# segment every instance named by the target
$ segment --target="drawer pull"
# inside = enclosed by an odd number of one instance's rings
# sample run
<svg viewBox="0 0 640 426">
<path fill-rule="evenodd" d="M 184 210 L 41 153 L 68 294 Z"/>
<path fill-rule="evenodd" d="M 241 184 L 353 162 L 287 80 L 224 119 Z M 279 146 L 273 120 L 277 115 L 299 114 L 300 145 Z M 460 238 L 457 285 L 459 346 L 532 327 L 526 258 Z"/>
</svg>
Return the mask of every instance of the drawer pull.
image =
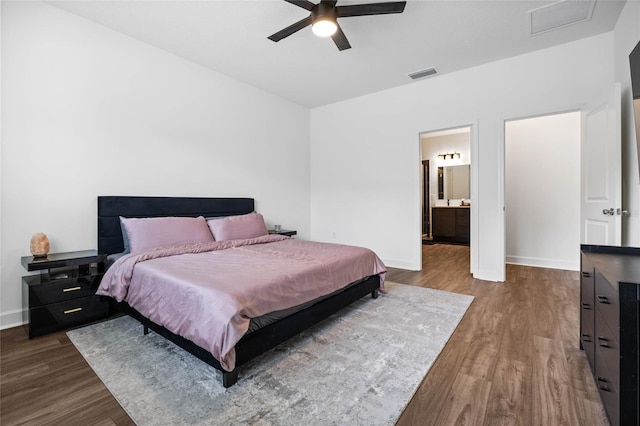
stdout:
<svg viewBox="0 0 640 426">
<path fill-rule="evenodd" d="M 588 272 L 582 272 L 582 276 L 587 278 L 591 277 L 591 274 Z"/>
<path fill-rule="evenodd" d="M 77 312 L 82 311 L 83 308 L 79 307 L 77 308 L 66 310 L 62 313 L 66 314 L 69 314 Z"/>
<path fill-rule="evenodd" d="M 605 382 L 606 384 L 607 380 L 607 379 L 603 377 L 598 376 L 597 379 L 600 382 Z"/>
<path fill-rule="evenodd" d="M 72 287 L 63 289 L 62 291 L 65 292 L 69 292 L 74 291 L 81 290 L 82 287 L 78 286 L 74 287 Z"/>
<path fill-rule="evenodd" d="M 583 302 L 582 304 L 582 308 L 586 310 L 590 310 L 591 309 L 590 304 Z"/>
<path fill-rule="evenodd" d="M 600 390 L 608 392 L 611 392 L 611 390 L 608 386 L 600 384 L 599 386 L 598 386 Z"/>
<path fill-rule="evenodd" d="M 598 301 L 603 304 L 608 304 L 611 302 L 609 302 L 607 297 L 602 295 L 597 295 Z"/>
</svg>

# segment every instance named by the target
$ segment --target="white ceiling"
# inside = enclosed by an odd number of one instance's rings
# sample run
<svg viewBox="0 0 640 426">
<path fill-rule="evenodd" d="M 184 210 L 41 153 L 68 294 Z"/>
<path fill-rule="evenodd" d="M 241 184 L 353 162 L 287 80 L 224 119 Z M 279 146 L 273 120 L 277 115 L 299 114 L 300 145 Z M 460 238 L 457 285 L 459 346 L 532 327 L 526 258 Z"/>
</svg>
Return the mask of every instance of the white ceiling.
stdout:
<svg viewBox="0 0 640 426">
<path fill-rule="evenodd" d="M 307 107 L 315 107 L 415 82 L 406 75 L 433 66 L 442 74 L 525 53 L 613 30 L 625 1 L 598 0 L 590 20 L 533 36 L 529 35 L 527 12 L 554 2 L 537 0 L 408 1 L 403 14 L 341 18 L 339 22 L 351 44 L 351 49 L 339 52 L 331 39 L 317 38 L 308 27 L 277 43 L 266 39 L 269 35 L 307 16 L 307 11 L 281 0 L 169 1 L 130 0 L 126 1 L 52 1 L 48 3 L 247 83 Z M 379 2 L 375 0 L 349 1 L 339 0 L 338 5 Z"/>
</svg>

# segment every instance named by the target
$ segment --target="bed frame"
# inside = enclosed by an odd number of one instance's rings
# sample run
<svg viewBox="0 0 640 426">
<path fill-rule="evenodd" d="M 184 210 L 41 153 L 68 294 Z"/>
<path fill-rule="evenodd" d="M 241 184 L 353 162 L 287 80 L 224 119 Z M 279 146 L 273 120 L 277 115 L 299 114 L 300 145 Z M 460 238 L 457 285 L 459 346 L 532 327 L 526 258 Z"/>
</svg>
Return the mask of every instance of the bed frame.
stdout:
<svg viewBox="0 0 640 426">
<path fill-rule="evenodd" d="M 153 322 L 125 303 L 116 303 L 117 307 L 143 324 L 145 335 L 151 329 L 215 368 L 222 373 L 222 384 L 226 388 L 236 383 L 238 378 L 238 368 L 247 362 L 319 322 L 366 295 L 371 294 L 373 298 L 377 298 L 380 284 L 380 276 L 374 275 L 349 286 L 344 290 L 311 306 L 246 335 L 235 345 L 236 357 L 236 368 L 230 372 L 223 369 L 219 362 L 209 351 Z M 204 198 L 100 196 L 98 200 L 98 253 L 111 254 L 121 253 L 124 249 L 119 216 L 132 217 L 150 217 L 171 216 L 194 217 L 200 216 L 213 217 L 246 214 L 254 211 L 254 200 L 250 198 Z"/>
</svg>

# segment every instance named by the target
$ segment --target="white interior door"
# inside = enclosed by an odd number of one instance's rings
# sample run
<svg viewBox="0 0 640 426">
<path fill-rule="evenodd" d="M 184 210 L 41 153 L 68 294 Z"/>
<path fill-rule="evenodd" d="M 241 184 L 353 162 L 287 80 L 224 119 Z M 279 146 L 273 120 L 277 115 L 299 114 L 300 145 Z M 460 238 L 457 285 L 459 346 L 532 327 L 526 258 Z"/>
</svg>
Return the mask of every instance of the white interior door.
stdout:
<svg viewBox="0 0 640 426">
<path fill-rule="evenodd" d="M 621 103 L 620 84 L 617 82 L 608 100 L 582 110 L 581 180 L 581 243 L 597 245 L 621 245 L 622 190 L 621 169 Z"/>
</svg>

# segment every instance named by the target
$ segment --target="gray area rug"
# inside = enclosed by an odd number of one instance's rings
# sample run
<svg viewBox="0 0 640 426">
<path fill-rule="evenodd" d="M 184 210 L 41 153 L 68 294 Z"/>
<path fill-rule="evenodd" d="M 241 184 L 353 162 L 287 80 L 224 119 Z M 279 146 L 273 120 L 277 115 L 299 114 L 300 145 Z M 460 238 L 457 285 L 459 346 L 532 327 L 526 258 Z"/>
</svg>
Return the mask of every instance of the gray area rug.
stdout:
<svg viewBox="0 0 640 426">
<path fill-rule="evenodd" d="M 473 300 L 470 296 L 387 282 L 385 286 L 388 292 L 377 299 L 366 297 L 298 336 L 259 357 L 241 368 L 238 384 L 224 390 L 218 371 L 154 333 L 144 336 L 141 324 L 127 316 L 70 331 L 68 336 L 117 400 L 138 425 L 226 425 L 237 424 L 270 425 L 387 425 L 395 423 Z"/>
</svg>

